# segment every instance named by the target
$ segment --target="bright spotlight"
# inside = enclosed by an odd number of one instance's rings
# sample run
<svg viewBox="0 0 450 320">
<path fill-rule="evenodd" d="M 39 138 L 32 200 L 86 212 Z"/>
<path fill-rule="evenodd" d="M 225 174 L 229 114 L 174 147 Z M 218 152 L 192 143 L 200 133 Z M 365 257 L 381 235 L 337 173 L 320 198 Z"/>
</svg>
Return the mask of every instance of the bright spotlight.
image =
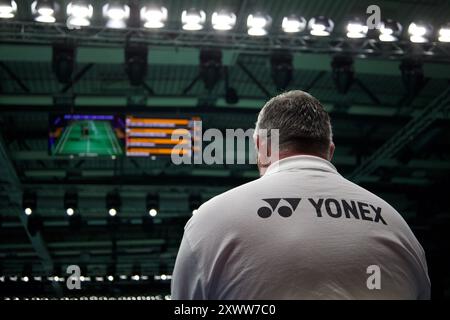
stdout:
<svg viewBox="0 0 450 320">
<path fill-rule="evenodd" d="M 368 28 L 359 18 L 355 18 L 348 22 L 347 27 L 347 34 L 346 34 L 348 38 L 352 38 L 357 39 L 364 38 L 366 37 L 368 32 Z"/>
<path fill-rule="evenodd" d="M 128 5 L 122 4 L 119 0 L 114 2 L 105 4 L 103 7 L 103 16 L 108 19 L 106 26 L 110 28 L 120 29 L 126 27 L 126 21 L 129 17 L 130 13 L 130 9 Z"/>
<path fill-rule="evenodd" d="M 230 30 L 235 26 L 236 20 L 236 15 L 233 13 L 226 10 L 220 10 L 218 11 L 213 13 L 212 16 L 212 25 L 215 30 L 225 31 Z"/>
<path fill-rule="evenodd" d="M 84 0 L 77 0 L 69 3 L 66 10 L 68 16 L 67 23 L 68 27 L 77 28 L 90 25 L 90 20 L 93 14 L 93 7 Z"/>
<path fill-rule="evenodd" d="M 296 33 L 301 32 L 306 28 L 307 22 L 305 18 L 300 16 L 300 17 L 296 15 L 290 15 L 288 16 L 283 18 L 282 23 L 282 28 L 284 32 L 289 33 Z"/>
<path fill-rule="evenodd" d="M 110 208 L 108 212 L 110 216 L 116 216 L 117 212 L 118 211 L 114 208 Z"/>
<path fill-rule="evenodd" d="M 155 217 L 157 214 L 158 213 L 157 210 L 152 208 L 152 209 L 149 210 L 149 214 L 151 217 Z"/>
<path fill-rule="evenodd" d="M 267 29 L 269 28 L 272 21 L 271 17 L 267 15 L 265 15 L 261 13 L 257 13 L 253 14 L 250 14 L 247 19 L 247 22 L 248 34 L 252 36 L 262 36 L 267 35 L 268 31 Z"/>
<path fill-rule="evenodd" d="M 17 11 L 17 5 L 15 1 L 3 0 L 1 1 L 0 2 L 0 18 L 7 19 L 14 18 L 15 14 Z"/>
<path fill-rule="evenodd" d="M 138 275 L 134 275 L 130 278 L 133 278 L 131 279 L 137 281 L 140 280 L 140 276 Z"/>
<path fill-rule="evenodd" d="M 414 43 L 425 43 L 429 41 L 428 37 L 431 32 L 431 27 L 423 23 L 418 22 L 418 23 L 413 22 L 409 25 L 408 30 L 408 32 L 410 36 L 410 41 Z"/>
<path fill-rule="evenodd" d="M 66 213 L 68 216 L 72 216 L 74 213 L 74 209 L 72 208 L 68 208 L 66 209 Z"/>
<path fill-rule="evenodd" d="M 146 28 L 155 29 L 163 28 L 164 27 L 167 20 L 168 14 L 168 10 L 164 7 L 159 7 L 145 6 L 141 8 L 140 15 L 141 15 L 141 19 L 145 21 L 144 23 L 144 27 Z"/>
<path fill-rule="evenodd" d="M 398 41 L 402 32 L 402 25 L 398 22 L 394 21 L 390 19 L 388 19 L 381 22 L 379 32 L 380 32 L 379 39 L 380 41 L 385 42 L 391 42 Z"/>
<path fill-rule="evenodd" d="M 329 36 L 333 30 L 334 28 L 334 22 L 330 19 L 326 17 L 322 16 L 318 16 L 318 17 L 311 18 L 308 24 L 308 27 L 311 35 L 316 36 Z"/>
<path fill-rule="evenodd" d="M 53 1 L 51 0 L 37 0 L 32 3 L 31 8 L 33 16 L 34 14 L 34 19 L 39 22 L 46 23 L 54 23 L 56 20 L 54 14 L 55 16 L 55 5 Z"/>
<path fill-rule="evenodd" d="M 31 215 L 33 211 L 31 208 L 25 208 L 24 213 L 27 215 Z"/>
<path fill-rule="evenodd" d="M 447 23 L 447 24 L 441 27 L 439 31 L 439 35 L 438 40 L 441 42 L 450 42 L 450 23 Z"/>
<path fill-rule="evenodd" d="M 107 280 L 111 282 L 114 280 L 114 276 L 110 275 L 108 277 L 107 275 Z"/>
<path fill-rule="evenodd" d="M 181 21 L 182 19 L 182 27 L 184 30 L 195 31 L 202 30 L 206 19 L 206 15 L 204 11 L 195 9 L 191 8 L 193 9 L 185 10 L 182 13 Z"/>
<path fill-rule="evenodd" d="M 29 281 L 29 277 L 28 276 L 24 276 L 23 278 L 22 276 L 22 281 L 24 282 L 28 282 Z"/>
<path fill-rule="evenodd" d="M 162 274 L 160 278 L 162 279 L 160 280 L 167 280 L 167 276 L 164 274 Z"/>
</svg>

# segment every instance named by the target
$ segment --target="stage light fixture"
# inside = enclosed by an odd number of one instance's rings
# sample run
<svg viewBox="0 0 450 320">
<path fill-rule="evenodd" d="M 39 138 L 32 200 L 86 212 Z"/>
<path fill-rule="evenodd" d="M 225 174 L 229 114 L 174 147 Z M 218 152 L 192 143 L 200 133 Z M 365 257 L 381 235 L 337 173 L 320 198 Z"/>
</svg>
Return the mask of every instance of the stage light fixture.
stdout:
<svg viewBox="0 0 450 320">
<path fill-rule="evenodd" d="M 64 207 L 68 216 L 73 216 L 78 207 L 78 194 L 75 192 L 66 192 L 64 196 Z"/>
<path fill-rule="evenodd" d="M 103 7 L 102 11 L 103 13 L 103 17 L 107 19 L 106 26 L 110 28 L 121 29 L 126 27 L 126 22 L 130 15 L 130 7 L 121 1 L 111 1 L 113 2 L 106 3 Z"/>
<path fill-rule="evenodd" d="M 276 52 L 272 54 L 270 59 L 271 67 L 271 76 L 274 83 L 278 91 L 281 91 L 286 89 L 290 83 L 292 79 L 293 73 L 293 63 L 292 65 L 293 57 L 291 53 L 285 52 Z"/>
<path fill-rule="evenodd" d="M 121 205 L 121 200 L 120 195 L 119 193 L 114 191 L 115 192 L 111 192 L 106 195 L 106 206 L 108 213 L 111 217 L 115 217 L 118 213 L 120 209 Z"/>
<path fill-rule="evenodd" d="M 304 17 L 295 15 L 296 14 L 292 14 L 283 18 L 282 23 L 282 28 L 285 33 L 298 33 L 304 31 L 306 27 L 307 23 L 306 19 Z"/>
<path fill-rule="evenodd" d="M 272 22 L 272 18 L 268 15 L 262 13 L 260 12 L 256 12 L 258 13 L 251 14 L 248 16 L 247 21 L 248 34 L 251 36 L 263 36 L 267 35 L 268 31 L 269 28 Z"/>
<path fill-rule="evenodd" d="M 9 19 L 14 18 L 17 11 L 17 4 L 15 1 L 7 0 L 0 0 L 0 18 L 5 19 Z"/>
<path fill-rule="evenodd" d="M 365 38 L 366 37 L 368 32 L 368 28 L 360 18 L 353 18 L 353 19 L 349 21 L 346 28 L 347 32 L 346 35 L 348 38 L 357 39 Z"/>
<path fill-rule="evenodd" d="M 142 225 L 145 232 L 149 232 L 153 231 L 154 218 L 158 214 L 159 210 L 159 194 L 155 193 L 149 193 L 146 198 L 146 210 L 147 214 L 145 214 L 142 218 Z"/>
<path fill-rule="evenodd" d="M 166 8 L 161 6 L 162 7 L 150 6 L 143 6 L 141 9 L 140 14 L 141 18 L 144 22 L 144 27 L 146 28 L 153 29 L 157 29 L 162 28 L 165 26 L 168 16 L 168 12 Z"/>
<path fill-rule="evenodd" d="M 29 216 L 36 210 L 37 204 L 37 196 L 35 192 L 31 191 L 25 191 L 22 196 L 22 205 L 24 212 L 27 216 Z"/>
<path fill-rule="evenodd" d="M 234 13 L 227 10 L 222 9 L 213 13 L 211 19 L 213 29 L 221 31 L 226 31 L 230 30 L 235 26 L 236 22 L 236 16 Z"/>
<path fill-rule="evenodd" d="M 148 213 L 151 217 L 155 217 L 157 214 L 159 210 L 160 206 L 160 201 L 159 194 L 157 193 L 151 193 L 147 195 L 146 200 L 146 208 Z"/>
<path fill-rule="evenodd" d="M 84 0 L 74 0 L 67 5 L 66 12 L 68 17 L 67 20 L 67 26 L 70 28 L 79 28 L 85 26 L 90 26 L 90 20 L 93 15 L 93 6 Z"/>
<path fill-rule="evenodd" d="M 138 86 L 142 85 L 144 81 L 147 74 L 148 62 L 148 49 L 146 45 L 136 44 L 128 44 L 125 49 L 125 70 L 130 82 L 131 86 Z"/>
<path fill-rule="evenodd" d="M 206 19 L 206 15 L 204 11 L 202 10 L 198 10 L 194 8 L 192 8 L 188 10 L 183 10 L 181 18 L 182 24 L 182 28 L 185 30 L 192 31 L 196 31 L 201 30 L 205 27 L 204 26 Z"/>
<path fill-rule="evenodd" d="M 117 212 L 118 211 L 114 208 L 110 208 L 108 211 L 109 215 L 114 217 L 115 215 L 116 217 Z"/>
<path fill-rule="evenodd" d="M 237 93 L 236 89 L 235 89 L 231 87 L 227 87 L 225 93 L 225 100 L 227 104 L 235 104 L 239 102 L 239 97 Z"/>
<path fill-rule="evenodd" d="M 379 40 L 383 42 L 391 42 L 398 41 L 400 38 L 403 29 L 401 24 L 398 22 L 391 19 L 388 19 L 381 21 L 379 32 L 380 32 L 379 36 Z"/>
<path fill-rule="evenodd" d="M 438 40 L 441 42 L 450 42 L 450 23 L 448 23 L 444 25 L 439 29 L 439 35 Z"/>
<path fill-rule="evenodd" d="M 423 22 L 413 22 L 409 25 L 408 29 L 408 33 L 410 36 L 410 41 L 414 43 L 426 43 L 430 41 L 430 37 L 432 32 L 432 26 Z"/>
<path fill-rule="evenodd" d="M 332 70 L 332 77 L 335 85 L 338 92 L 342 94 L 346 94 L 350 88 L 353 83 L 354 78 L 353 59 L 351 56 L 343 55 L 339 55 L 334 57 L 331 64 Z"/>
<path fill-rule="evenodd" d="M 423 85 L 424 81 L 424 77 L 423 64 L 421 60 L 412 58 L 405 58 L 401 63 L 399 67 L 401 72 L 402 80 L 408 95 L 411 95 L 421 89 Z"/>
<path fill-rule="evenodd" d="M 334 28 L 334 22 L 330 19 L 326 17 L 322 16 L 317 16 L 319 17 L 315 17 L 311 18 L 308 24 L 308 28 L 311 35 L 316 36 L 324 37 L 330 35 Z"/>
<path fill-rule="evenodd" d="M 212 90 L 222 77 L 222 54 L 220 50 L 214 49 L 201 49 L 200 54 L 200 64 L 199 69 L 200 76 L 203 82 L 205 87 L 208 91 Z"/>
<path fill-rule="evenodd" d="M 72 76 L 75 66 L 75 47 L 70 45 L 62 44 L 56 44 L 53 46 L 52 57 L 52 69 L 55 74 L 58 81 L 63 84 L 67 84 L 71 82 Z"/>
<path fill-rule="evenodd" d="M 53 23 L 56 21 L 55 16 L 56 7 L 54 1 L 52 0 L 37 0 L 32 3 L 31 8 L 33 16 L 35 21 L 45 23 Z"/>
</svg>

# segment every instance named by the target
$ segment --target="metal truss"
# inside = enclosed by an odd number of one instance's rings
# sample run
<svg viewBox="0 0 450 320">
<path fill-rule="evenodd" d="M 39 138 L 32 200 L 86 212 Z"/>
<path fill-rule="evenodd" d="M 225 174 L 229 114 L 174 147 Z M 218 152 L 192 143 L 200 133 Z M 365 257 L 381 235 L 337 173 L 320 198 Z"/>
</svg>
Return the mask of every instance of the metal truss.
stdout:
<svg viewBox="0 0 450 320">
<path fill-rule="evenodd" d="M 245 53 L 258 54 L 266 54 L 276 50 L 287 50 L 291 52 L 334 54 L 344 53 L 353 55 L 362 58 L 370 57 L 388 59 L 401 59 L 406 56 L 418 57 L 428 61 L 450 61 L 450 45 L 443 43 L 413 44 L 408 41 L 402 41 L 394 43 L 383 43 L 375 39 L 350 39 L 338 36 L 324 38 L 314 37 L 305 34 L 297 35 L 275 34 L 262 37 L 253 37 L 245 33 L 231 32 L 223 33 L 215 31 L 191 31 L 162 29 L 158 30 L 151 30 L 139 28 L 129 28 L 121 30 L 91 26 L 76 30 L 67 28 L 64 24 L 59 23 L 51 24 L 42 24 L 34 22 L 12 21 L 5 21 L 0 23 L 0 41 L 12 43 L 47 43 L 62 41 L 70 41 L 82 46 L 122 46 L 129 41 L 155 46 L 193 47 L 192 48 L 204 47 L 234 50 Z"/>
<path fill-rule="evenodd" d="M 47 275 L 52 275 L 54 265 L 46 244 L 45 241 L 40 232 L 33 235 L 28 231 L 27 224 L 27 218 L 21 210 L 22 204 L 21 200 L 22 192 L 22 188 L 21 183 L 17 175 L 14 167 L 10 159 L 2 136 L 0 134 L 0 169 L 1 183 L 7 186 L 7 194 L 9 199 L 11 212 L 12 211 L 17 213 L 34 250 L 39 258 L 44 269 Z M 57 294 L 60 295 L 62 291 L 59 283 L 54 283 L 53 286 Z"/>
<path fill-rule="evenodd" d="M 448 108 L 450 107 L 450 88 L 447 88 L 443 93 L 436 98 L 427 106 L 419 112 L 400 130 L 383 145 L 369 157 L 358 167 L 355 169 L 349 177 L 352 181 L 359 182 L 365 177 L 369 175 L 379 168 L 384 160 L 392 158 L 404 147 L 408 144 L 413 142 L 416 137 L 429 127 L 438 117 L 442 113 Z"/>
</svg>

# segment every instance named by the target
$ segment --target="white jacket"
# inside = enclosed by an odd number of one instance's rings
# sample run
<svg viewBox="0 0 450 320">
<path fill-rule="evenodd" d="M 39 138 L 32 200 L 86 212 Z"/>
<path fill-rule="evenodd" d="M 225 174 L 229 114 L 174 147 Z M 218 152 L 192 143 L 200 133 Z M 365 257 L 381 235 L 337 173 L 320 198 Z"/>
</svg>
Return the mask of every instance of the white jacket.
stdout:
<svg viewBox="0 0 450 320">
<path fill-rule="evenodd" d="M 217 196 L 202 205 L 194 216 L 186 223 L 184 236 L 179 250 L 172 278 L 172 299 L 430 299 L 430 285 L 424 251 L 400 214 L 382 199 L 342 177 L 331 163 L 321 158 L 310 156 L 293 156 L 282 160 L 270 166 L 263 177 Z"/>
</svg>

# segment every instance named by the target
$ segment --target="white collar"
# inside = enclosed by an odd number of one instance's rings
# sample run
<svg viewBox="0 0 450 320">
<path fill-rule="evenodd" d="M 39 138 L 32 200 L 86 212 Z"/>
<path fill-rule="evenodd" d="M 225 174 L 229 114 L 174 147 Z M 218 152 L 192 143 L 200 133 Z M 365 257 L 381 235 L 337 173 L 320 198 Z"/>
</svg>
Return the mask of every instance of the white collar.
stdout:
<svg viewBox="0 0 450 320">
<path fill-rule="evenodd" d="M 263 176 L 269 175 L 277 172 L 284 171 L 294 171 L 304 169 L 323 171 L 339 174 L 337 170 L 332 163 L 322 158 L 314 156 L 306 155 L 298 155 L 296 156 L 291 156 L 277 161 L 270 165 Z"/>
</svg>

